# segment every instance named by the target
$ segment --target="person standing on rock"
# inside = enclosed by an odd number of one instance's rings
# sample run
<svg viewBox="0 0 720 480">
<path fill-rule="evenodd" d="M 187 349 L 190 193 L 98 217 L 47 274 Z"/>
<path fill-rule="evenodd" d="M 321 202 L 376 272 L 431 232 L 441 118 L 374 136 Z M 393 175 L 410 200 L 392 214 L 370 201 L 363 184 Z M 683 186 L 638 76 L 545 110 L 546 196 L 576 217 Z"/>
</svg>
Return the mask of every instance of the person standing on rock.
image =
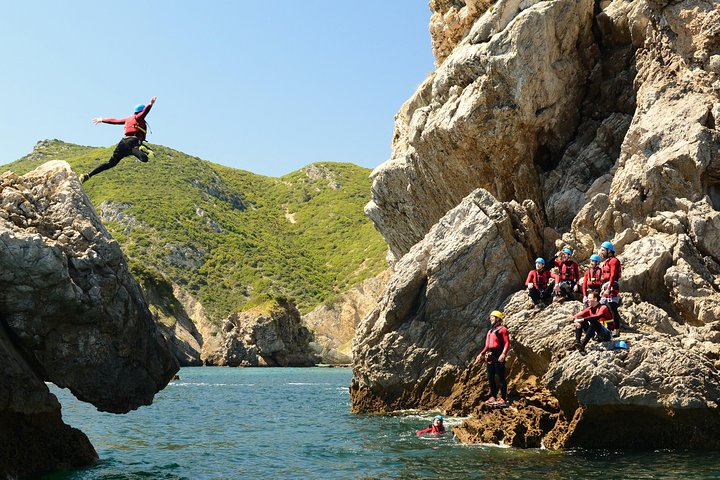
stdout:
<svg viewBox="0 0 720 480">
<path fill-rule="evenodd" d="M 607 306 L 599 303 L 598 298 L 598 294 L 593 291 L 589 291 L 587 296 L 589 307 L 572 317 L 575 328 L 575 348 L 583 353 L 587 344 L 596 332 L 602 341 L 610 341 L 612 337 L 611 331 L 604 325 L 612 321 L 613 317 L 612 313 Z M 581 341 L 582 331 L 586 332 L 585 338 Z"/>
<path fill-rule="evenodd" d="M 110 159 L 106 162 L 100 165 L 90 172 L 81 175 L 80 180 L 83 183 L 93 176 L 115 166 L 124 158 L 128 156 L 133 155 L 145 164 L 152 155 L 152 151 L 143 145 L 146 138 L 148 127 L 145 118 L 155 102 L 157 97 L 152 97 L 147 105 L 139 104 L 135 106 L 133 114 L 127 117 L 118 119 L 97 117 L 92 120 L 96 124 L 100 123 L 115 124 L 124 124 L 124 136 L 117 145 Z"/>
<path fill-rule="evenodd" d="M 483 349 L 476 358 L 475 362 L 478 363 L 485 361 L 486 365 L 491 395 L 487 403 L 492 406 L 501 407 L 507 406 L 507 387 L 505 375 L 505 361 L 510 345 L 510 341 L 507 328 L 502 325 L 503 319 L 503 313 L 499 311 L 493 311 L 490 315 L 489 320 L 491 325 L 486 337 L 485 345 Z M 494 380 L 497 375 L 498 383 Z"/>
<path fill-rule="evenodd" d="M 602 285 L 602 270 L 599 264 L 602 258 L 598 255 L 594 254 L 590 256 L 590 267 L 585 271 L 582 285 L 583 301 L 586 307 L 588 306 L 587 297 L 589 291 L 594 291 L 598 294 L 600 293 Z"/>
<path fill-rule="evenodd" d="M 616 256 L 614 245 L 609 240 L 602 243 L 599 251 L 602 261 L 600 266 L 602 271 L 601 280 L 601 303 L 606 305 L 611 309 L 614 319 L 613 336 L 618 336 L 621 322 L 619 312 L 620 299 L 619 292 L 619 282 L 622 268 L 621 263 Z"/>
<path fill-rule="evenodd" d="M 535 269 L 530 271 L 525 282 L 530 297 L 537 308 L 541 309 L 545 308 L 546 304 L 552 297 L 554 282 L 550 271 L 545 269 L 545 260 L 539 257 L 535 261 Z"/>
</svg>

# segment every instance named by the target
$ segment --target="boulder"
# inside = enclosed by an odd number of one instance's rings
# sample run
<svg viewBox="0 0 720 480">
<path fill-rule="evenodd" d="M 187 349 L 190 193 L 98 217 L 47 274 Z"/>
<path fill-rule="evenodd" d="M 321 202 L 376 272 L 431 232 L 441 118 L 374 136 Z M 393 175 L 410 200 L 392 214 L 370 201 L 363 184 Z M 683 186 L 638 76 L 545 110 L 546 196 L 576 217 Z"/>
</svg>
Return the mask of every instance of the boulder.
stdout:
<svg viewBox="0 0 720 480">
<path fill-rule="evenodd" d="M 0 453 L 0 471 L 13 475 L 32 475 L 56 469 L 87 464 L 96 457 L 86 436 L 62 423 L 58 402 L 43 382 L 52 382 L 71 391 L 78 399 L 91 403 L 104 412 L 123 413 L 151 403 L 154 395 L 171 380 L 178 366 L 165 341 L 158 332 L 140 288 L 128 271 L 126 260 L 119 246 L 106 231 L 67 162 L 52 161 L 21 177 L 7 171 L 0 178 L 0 350 L 8 373 L 0 383 L 0 412 L 2 429 L 12 429 L 16 434 L 4 435 Z"/>
<path fill-rule="evenodd" d="M 294 304 L 284 299 L 278 299 L 272 303 L 259 306 L 243 312 L 230 315 L 225 321 L 216 342 L 217 349 L 204 351 L 204 361 L 206 365 L 231 366 L 254 366 L 309 367 L 319 363 L 319 358 L 312 348 L 311 343 L 314 339 L 312 333 L 302 323 L 300 314 Z"/>
</svg>

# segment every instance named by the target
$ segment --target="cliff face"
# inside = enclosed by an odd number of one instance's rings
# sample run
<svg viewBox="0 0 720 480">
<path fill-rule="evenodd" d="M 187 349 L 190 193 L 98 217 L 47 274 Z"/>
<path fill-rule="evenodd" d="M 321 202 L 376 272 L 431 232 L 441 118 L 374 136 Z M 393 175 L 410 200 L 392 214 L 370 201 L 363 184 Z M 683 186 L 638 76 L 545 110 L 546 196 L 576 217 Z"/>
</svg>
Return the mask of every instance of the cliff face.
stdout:
<svg viewBox="0 0 720 480">
<path fill-rule="evenodd" d="M 71 390 L 75 396 L 105 411 L 122 413 L 151 403 L 154 394 L 165 386 L 177 370 L 177 365 L 162 336 L 158 335 L 150 313 L 138 285 L 129 273 L 121 250 L 102 225 L 75 176 L 65 162 L 49 162 L 21 178 L 9 172 L 0 177 L 0 329 L 0 358 L 6 373 L 0 379 L 0 472 L 9 475 L 30 475 L 59 468 L 86 465 L 97 457 L 86 436 L 62 423 L 59 404 L 43 383 L 48 381 Z"/>
<path fill-rule="evenodd" d="M 475 21 L 469 31 L 397 115 L 392 158 L 373 173 L 373 201 L 365 208 L 398 258 L 394 275 L 378 306 L 361 324 L 355 342 L 355 372 L 351 389 L 354 411 L 382 411 L 400 408 L 442 408 L 477 416 L 459 431 L 466 441 L 502 441 L 520 446 L 579 446 L 720 448 L 714 431 L 720 424 L 718 409 L 720 302 L 720 131 L 716 121 L 720 112 L 720 4 L 708 0 L 584 2 L 500 0 Z M 533 258 L 550 254 L 564 243 L 572 245 L 581 264 L 605 239 L 614 242 L 623 265 L 623 316 L 630 350 L 618 352 L 594 347 L 586 357 L 566 349 L 573 336 L 569 318 L 582 307 L 575 302 L 537 312 L 521 288 Z M 498 413 L 480 405 L 488 393 L 483 371 L 469 362 L 483 344 L 488 313 L 504 307 L 514 349 L 508 364 L 516 406 Z"/>
<path fill-rule="evenodd" d="M 357 326 L 361 321 L 375 306 L 378 298 L 384 290 L 391 273 L 389 269 L 379 275 L 365 281 L 341 295 L 334 302 L 324 304 L 302 317 L 303 321 L 315 334 L 314 350 L 321 356 L 321 362 L 328 364 L 348 364 L 352 362 L 352 342 Z"/>
</svg>

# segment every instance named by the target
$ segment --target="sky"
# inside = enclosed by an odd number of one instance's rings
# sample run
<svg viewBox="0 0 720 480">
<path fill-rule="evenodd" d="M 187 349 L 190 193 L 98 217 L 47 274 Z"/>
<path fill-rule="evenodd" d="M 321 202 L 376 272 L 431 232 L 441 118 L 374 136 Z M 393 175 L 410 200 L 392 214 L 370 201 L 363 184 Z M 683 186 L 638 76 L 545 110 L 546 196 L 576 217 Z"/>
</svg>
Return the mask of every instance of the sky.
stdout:
<svg viewBox="0 0 720 480">
<path fill-rule="evenodd" d="M 148 140 L 212 162 L 273 177 L 281 176 L 314 162 L 338 161 L 374 168 L 389 158 L 395 113 L 434 68 L 428 28 L 430 13 L 427 0 L 278 0 L 267 2 L 244 0 L 216 0 L 202 3 L 182 0 L 161 0 L 135 3 L 90 1 L 27 1 L 2 3 L 0 92 L 5 114 L 0 117 L 0 166 L 30 153 L 37 141 L 54 138 L 83 145 L 112 147 L 122 136 L 122 126 L 91 123 L 94 117 L 127 117 L 135 106 L 157 95 L 157 101 L 147 118 L 151 131 Z"/>
</svg>

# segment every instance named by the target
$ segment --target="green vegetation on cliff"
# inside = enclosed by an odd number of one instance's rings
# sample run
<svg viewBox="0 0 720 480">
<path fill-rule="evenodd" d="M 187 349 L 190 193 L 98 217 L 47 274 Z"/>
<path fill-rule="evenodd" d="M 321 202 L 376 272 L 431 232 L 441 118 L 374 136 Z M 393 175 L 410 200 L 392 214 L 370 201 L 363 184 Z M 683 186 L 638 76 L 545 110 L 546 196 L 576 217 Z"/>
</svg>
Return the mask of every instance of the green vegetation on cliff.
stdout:
<svg viewBox="0 0 720 480">
<path fill-rule="evenodd" d="M 301 311 L 306 311 L 357 283 L 378 273 L 384 268 L 385 243 L 364 214 L 363 207 L 370 198 L 369 170 L 347 163 L 317 163 L 280 178 L 271 178 L 214 164 L 162 146 L 152 146 L 157 156 L 145 165 L 131 157 L 85 183 L 84 188 L 111 234 L 120 242 L 136 275 L 148 273 L 139 266 L 151 267 L 195 294 L 215 322 L 233 311 L 241 311 L 275 296 L 294 298 Z M 40 142 L 31 154 L 2 168 L 22 175 L 48 160 L 66 160 L 78 174 L 88 171 L 110 157 L 113 149 L 78 146 L 54 140 Z"/>
</svg>

